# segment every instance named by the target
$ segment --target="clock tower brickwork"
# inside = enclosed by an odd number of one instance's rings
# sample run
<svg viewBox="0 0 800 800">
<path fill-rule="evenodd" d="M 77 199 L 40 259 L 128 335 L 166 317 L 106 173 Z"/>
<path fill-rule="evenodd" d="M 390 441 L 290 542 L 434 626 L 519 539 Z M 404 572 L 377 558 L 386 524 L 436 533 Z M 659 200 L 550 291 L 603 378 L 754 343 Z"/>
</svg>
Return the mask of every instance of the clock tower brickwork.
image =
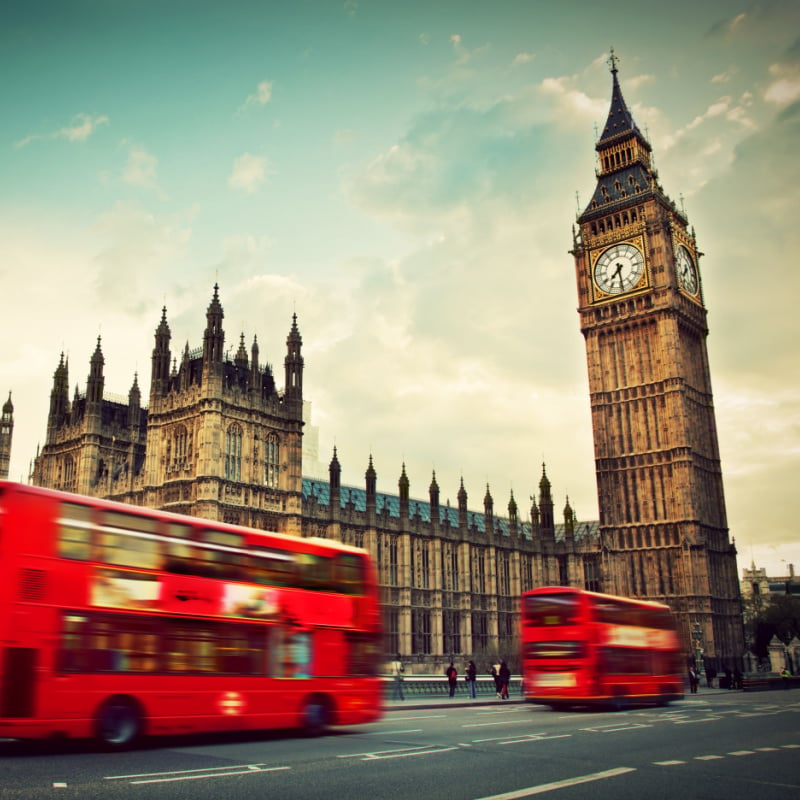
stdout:
<svg viewBox="0 0 800 800">
<path fill-rule="evenodd" d="M 611 54 L 612 100 L 607 122 L 596 146 L 599 162 L 596 187 L 590 203 L 578 218 L 573 247 L 578 290 L 580 323 L 586 346 L 606 590 L 667 603 L 680 617 L 687 651 L 733 663 L 744 650 L 735 546 L 729 541 L 707 349 L 707 316 L 698 269 L 700 253 L 684 212 L 664 193 L 652 163 L 651 146 L 638 129 L 624 101 L 617 76 L 616 58 Z"/>
</svg>

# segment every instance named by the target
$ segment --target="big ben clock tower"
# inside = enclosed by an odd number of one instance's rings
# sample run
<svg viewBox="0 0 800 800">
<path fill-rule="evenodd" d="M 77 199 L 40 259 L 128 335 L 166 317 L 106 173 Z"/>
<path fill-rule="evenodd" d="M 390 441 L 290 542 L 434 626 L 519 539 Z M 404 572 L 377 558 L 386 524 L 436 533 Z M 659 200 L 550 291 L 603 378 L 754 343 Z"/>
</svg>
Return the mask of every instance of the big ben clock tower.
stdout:
<svg viewBox="0 0 800 800">
<path fill-rule="evenodd" d="M 666 602 L 681 620 L 686 651 L 721 666 L 736 664 L 744 649 L 735 547 L 729 541 L 706 341 L 708 330 L 696 240 L 684 212 L 664 193 L 652 162 L 650 144 L 637 127 L 625 103 L 618 80 L 617 59 L 611 51 L 612 97 L 608 119 L 596 145 L 599 161 L 596 186 L 590 202 L 578 218 L 573 247 L 578 290 L 580 323 L 586 346 L 600 515 L 600 530 L 605 556 L 605 591 Z"/>
</svg>

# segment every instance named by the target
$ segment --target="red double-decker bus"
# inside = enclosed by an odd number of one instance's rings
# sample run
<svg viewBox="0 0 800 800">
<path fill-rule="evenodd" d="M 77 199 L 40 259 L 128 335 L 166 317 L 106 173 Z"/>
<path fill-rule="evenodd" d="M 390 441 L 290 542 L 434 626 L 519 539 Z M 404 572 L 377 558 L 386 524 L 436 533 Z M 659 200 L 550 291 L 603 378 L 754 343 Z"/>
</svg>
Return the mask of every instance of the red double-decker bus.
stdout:
<svg viewBox="0 0 800 800">
<path fill-rule="evenodd" d="M 567 587 L 544 587 L 523 594 L 521 600 L 522 631 L 521 635 L 525 696 L 528 701 L 558 708 L 589 704 L 606 705 L 618 709 L 630 704 L 647 703 L 665 704 L 684 695 L 683 661 L 675 619 L 667 605 L 600 594 Z"/>
<path fill-rule="evenodd" d="M 128 746 L 142 735 L 296 727 L 320 734 L 328 724 L 358 724 L 376 720 L 381 715 L 381 628 L 375 571 L 366 551 L 323 540 L 296 538 L 11 483 L 0 485 L 0 737 L 96 737 L 112 748 Z"/>
</svg>

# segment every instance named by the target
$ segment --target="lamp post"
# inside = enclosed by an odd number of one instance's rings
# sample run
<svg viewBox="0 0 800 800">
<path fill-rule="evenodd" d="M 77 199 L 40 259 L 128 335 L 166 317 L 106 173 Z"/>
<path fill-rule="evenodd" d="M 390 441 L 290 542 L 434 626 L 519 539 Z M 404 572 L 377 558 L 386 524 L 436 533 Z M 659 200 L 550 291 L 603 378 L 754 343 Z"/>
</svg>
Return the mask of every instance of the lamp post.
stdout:
<svg viewBox="0 0 800 800">
<path fill-rule="evenodd" d="M 693 629 L 692 633 L 694 642 L 695 656 L 694 655 L 696 669 L 699 675 L 704 673 L 702 637 L 701 623 L 697 621 L 693 625 Z"/>
</svg>

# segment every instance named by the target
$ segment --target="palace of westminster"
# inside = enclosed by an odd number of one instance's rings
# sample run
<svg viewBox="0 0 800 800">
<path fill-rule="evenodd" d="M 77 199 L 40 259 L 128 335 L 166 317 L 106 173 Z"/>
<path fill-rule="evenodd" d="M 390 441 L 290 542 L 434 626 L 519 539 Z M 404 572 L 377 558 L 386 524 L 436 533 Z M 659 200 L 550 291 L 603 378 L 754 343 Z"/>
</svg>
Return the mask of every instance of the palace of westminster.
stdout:
<svg viewBox="0 0 800 800">
<path fill-rule="evenodd" d="M 270 365 L 261 361 L 256 339 L 248 352 L 242 335 L 234 358 L 226 354 L 222 306 L 216 284 L 207 311 L 202 346 L 173 354 L 166 307 L 155 330 L 149 400 L 144 406 L 136 376 L 126 399 L 104 396 L 104 359 L 99 338 L 90 362 L 86 391 L 69 393 L 68 363 L 62 355 L 54 374 L 45 441 L 33 464 L 33 484 L 301 536 L 327 537 L 366 548 L 377 561 L 383 601 L 386 655 L 399 653 L 416 672 L 438 671 L 451 658 L 516 659 L 520 593 L 533 587 L 564 585 L 664 602 L 679 616 L 686 654 L 701 652 L 716 666 L 737 663 L 745 649 L 735 547 L 729 540 L 706 342 L 707 325 L 694 231 L 661 187 L 652 164 L 650 144 L 637 127 L 623 99 L 612 54 L 612 97 L 608 118 L 596 146 L 598 164 L 594 194 L 572 230 L 579 319 L 586 345 L 600 520 L 578 523 L 569 503 L 557 514 L 548 474 L 542 469 L 537 499 L 521 513 L 513 496 L 498 514 L 488 485 L 479 511 L 470 510 L 462 477 L 455 508 L 442 503 L 434 472 L 425 501 L 412 499 L 404 465 L 394 494 L 377 492 L 377 473 L 369 456 L 363 487 L 341 486 L 341 467 L 334 448 L 326 480 L 303 476 L 303 340 L 294 314 L 286 341 L 283 388 L 279 390 Z M 7 473 L 14 414 L 10 396 L 0 419 L 0 477 Z"/>
</svg>

